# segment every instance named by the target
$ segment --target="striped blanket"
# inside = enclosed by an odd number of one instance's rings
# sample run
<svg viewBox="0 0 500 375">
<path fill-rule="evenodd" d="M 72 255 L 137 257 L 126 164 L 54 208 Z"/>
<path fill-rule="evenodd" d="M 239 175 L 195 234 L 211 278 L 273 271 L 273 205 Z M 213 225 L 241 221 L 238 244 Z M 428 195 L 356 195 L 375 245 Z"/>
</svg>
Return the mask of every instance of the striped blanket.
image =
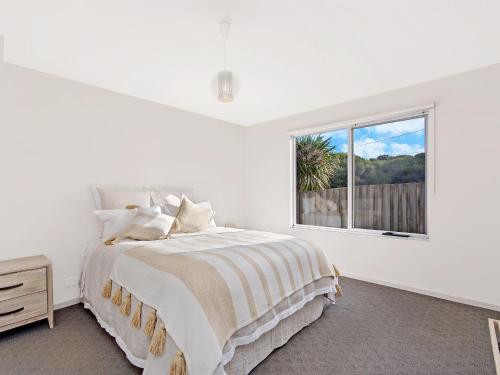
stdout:
<svg viewBox="0 0 500 375">
<path fill-rule="evenodd" d="M 317 296 L 323 294 L 334 294 L 337 280 L 324 252 L 305 241 L 289 236 L 263 232 L 237 230 L 230 232 L 208 234 L 142 243 L 125 251 L 115 260 L 111 272 L 110 279 L 139 300 L 155 309 L 162 326 L 182 351 L 184 365 L 190 375 L 208 375 L 224 373 L 223 366 L 233 358 L 235 348 L 252 342 Z"/>
</svg>

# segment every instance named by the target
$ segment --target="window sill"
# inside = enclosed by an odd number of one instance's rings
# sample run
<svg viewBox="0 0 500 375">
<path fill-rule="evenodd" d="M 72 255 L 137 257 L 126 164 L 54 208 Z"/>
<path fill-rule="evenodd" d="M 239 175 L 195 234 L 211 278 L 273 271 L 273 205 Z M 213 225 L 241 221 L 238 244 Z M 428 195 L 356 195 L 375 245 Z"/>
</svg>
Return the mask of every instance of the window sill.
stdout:
<svg viewBox="0 0 500 375">
<path fill-rule="evenodd" d="M 423 234 L 412 234 L 408 237 L 387 236 L 383 235 L 384 231 L 373 230 L 355 229 L 349 229 L 330 227 L 319 226 L 298 224 L 293 224 L 291 229 L 298 229 L 313 230 L 333 232 L 343 233 L 350 234 L 374 236 L 382 237 L 390 239 L 404 240 L 408 240 L 429 241 L 429 235 Z"/>
</svg>

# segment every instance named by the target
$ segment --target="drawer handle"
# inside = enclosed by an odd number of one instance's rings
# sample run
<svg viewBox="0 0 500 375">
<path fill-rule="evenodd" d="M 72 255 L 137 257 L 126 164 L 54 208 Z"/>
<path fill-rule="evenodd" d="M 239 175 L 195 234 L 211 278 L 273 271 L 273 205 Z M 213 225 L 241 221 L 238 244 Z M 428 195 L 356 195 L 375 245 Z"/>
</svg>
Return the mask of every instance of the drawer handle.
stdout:
<svg viewBox="0 0 500 375">
<path fill-rule="evenodd" d="M 23 283 L 19 283 L 17 284 L 5 287 L 0 287 L 0 291 L 3 291 L 13 289 L 20 287 L 21 287 L 25 284 Z"/>
<path fill-rule="evenodd" d="M 8 315 L 18 313 L 16 312 L 20 312 L 24 310 L 24 307 L 22 307 L 8 312 L 2 313 L 0 313 L 0 317 Z"/>
</svg>

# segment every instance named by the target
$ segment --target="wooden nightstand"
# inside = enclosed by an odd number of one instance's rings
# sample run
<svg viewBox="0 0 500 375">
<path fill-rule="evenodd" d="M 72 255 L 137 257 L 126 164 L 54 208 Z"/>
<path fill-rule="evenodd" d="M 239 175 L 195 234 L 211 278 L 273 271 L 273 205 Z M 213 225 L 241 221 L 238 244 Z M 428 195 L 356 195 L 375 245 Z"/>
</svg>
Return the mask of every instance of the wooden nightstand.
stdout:
<svg viewBox="0 0 500 375">
<path fill-rule="evenodd" d="M 500 345 L 499 341 L 500 337 L 497 337 L 497 331 L 500 332 L 500 320 L 490 319 L 489 318 L 488 321 L 490 332 L 492 347 L 495 365 L 497 374 L 500 375 Z"/>
<path fill-rule="evenodd" d="M 53 328 L 54 323 L 53 312 L 53 296 L 52 265 L 50 260 L 42 255 L 22 258 L 0 261 L 0 332 L 36 321 L 43 319 L 48 319 L 49 327 Z"/>
</svg>

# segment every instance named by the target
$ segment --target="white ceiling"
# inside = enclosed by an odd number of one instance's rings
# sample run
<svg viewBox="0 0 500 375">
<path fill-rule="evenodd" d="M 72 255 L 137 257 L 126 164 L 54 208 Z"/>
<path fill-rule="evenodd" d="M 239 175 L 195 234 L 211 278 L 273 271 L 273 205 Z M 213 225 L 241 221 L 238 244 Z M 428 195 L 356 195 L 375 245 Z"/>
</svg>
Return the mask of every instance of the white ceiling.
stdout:
<svg viewBox="0 0 500 375">
<path fill-rule="evenodd" d="M 250 125 L 417 83 L 500 62 L 500 1 L 492 0 L 217 0 L 0 0 L 0 33 L 5 35 L 5 61 L 19 65 L 239 124 Z M 222 67 L 222 43 L 218 23 L 224 17 L 233 22 L 228 44 L 228 66 L 238 78 L 239 88 L 233 103 L 219 103 L 216 98 L 213 78 Z"/>
</svg>

